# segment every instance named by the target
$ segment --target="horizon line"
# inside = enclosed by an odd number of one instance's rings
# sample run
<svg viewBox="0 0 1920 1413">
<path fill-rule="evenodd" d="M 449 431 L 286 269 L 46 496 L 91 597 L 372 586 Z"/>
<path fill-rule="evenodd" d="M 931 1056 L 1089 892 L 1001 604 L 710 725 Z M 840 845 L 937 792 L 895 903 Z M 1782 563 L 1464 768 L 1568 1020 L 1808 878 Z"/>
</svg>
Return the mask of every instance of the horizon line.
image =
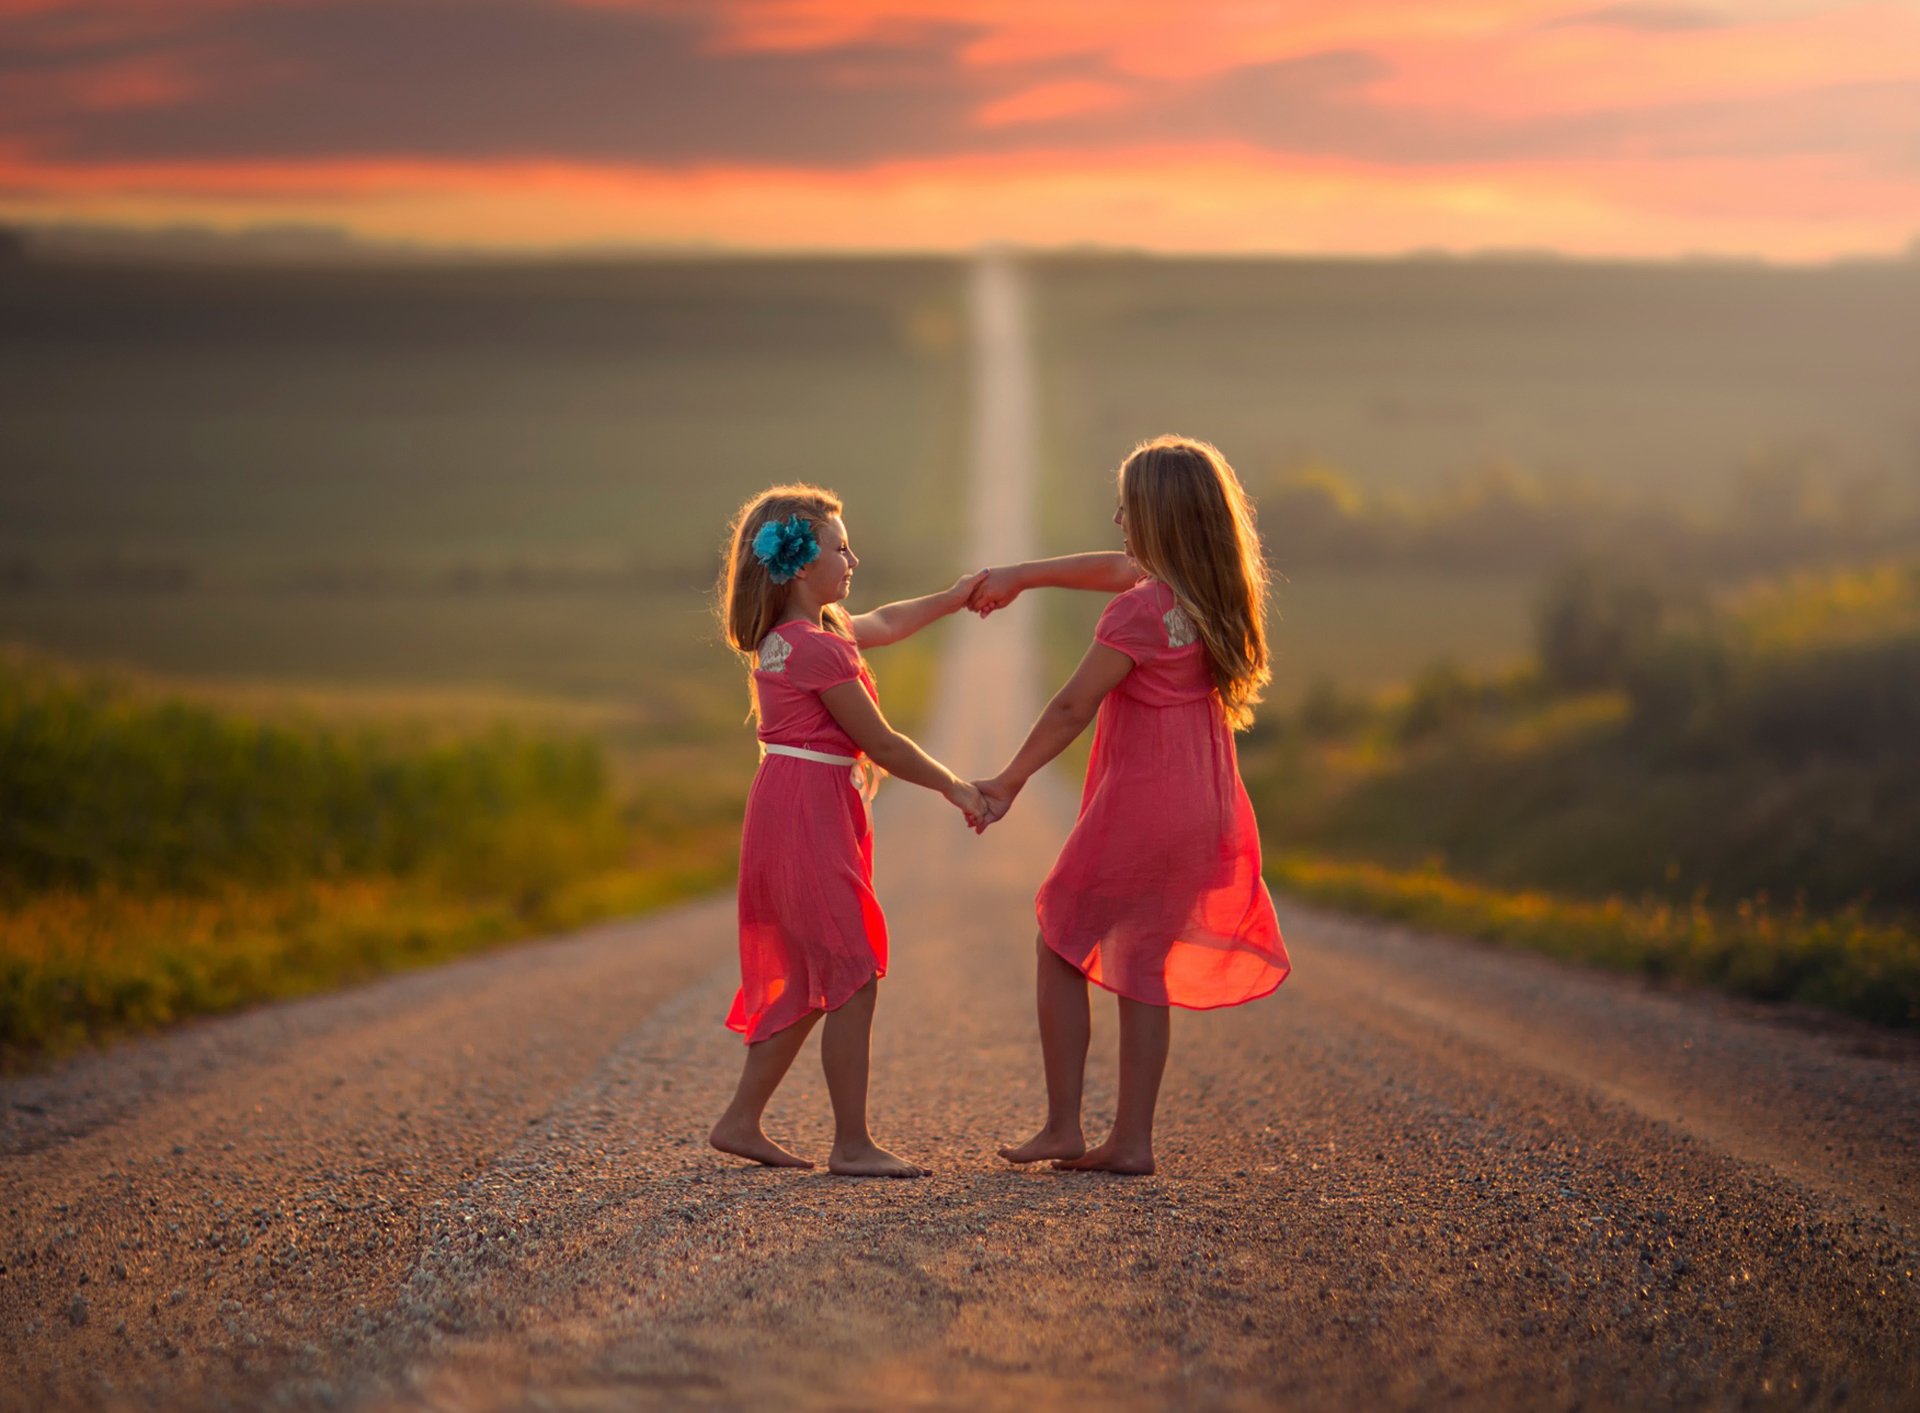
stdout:
<svg viewBox="0 0 1920 1413">
<path fill-rule="evenodd" d="M 601 241 L 578 244 L 472 245 L 416 239 L 367 237 L 335 224 L 265 222 L 230 228 L 195 222 L 131 223 L 11 220 L 0 214 L 0 246 L 11 236 L 17 258 L 36 263 L 250 264 L 284 266 L 355 266 L 447 264 L 533 265 L 705 260 L 972 260 L 997 251 L 1025 258 L 1097 257 L 1226 262 L 1240 261 L 1379 264 L 1434 263 L 1733 266 L 1755 268 L 1810 269 L 1867 264 L 1920 264 L 1920 233 L 1902 247 L 1845 252 L 1807 259 L 1784 258 L 1751 251 L 1692 250 L 1658 254 L 1587 252 L 1547 246 L 1413 246 L 1397 251 L 1264 248 L 1233 250 L 1149 246 L 1093 240 L 1041 243 L 997 241 L 947 245 L 752 245 L 718 239 Z"/>
</svg>

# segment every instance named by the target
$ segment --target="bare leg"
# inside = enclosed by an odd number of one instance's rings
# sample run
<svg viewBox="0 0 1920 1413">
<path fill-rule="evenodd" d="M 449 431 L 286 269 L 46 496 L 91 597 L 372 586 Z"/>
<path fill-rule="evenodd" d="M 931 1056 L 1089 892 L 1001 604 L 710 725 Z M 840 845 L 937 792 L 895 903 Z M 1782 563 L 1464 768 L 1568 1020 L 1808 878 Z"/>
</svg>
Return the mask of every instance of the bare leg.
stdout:
<svg viewBox="0 0 1920 1413">
<path fill-rule="evenodd" d="M 827 1015 L 821 1049 L 822 1063 L 835 1117 L 835 1138 L 829 1161 L 830 1172 L 843 1175 L 893 1177 L 925 1177 L 926 1170 L 903 1159 L 876 1144 L 869 1133 L 866 1110 L 870 1061 L 871 1026 L 877 993 L 877 979 L 870 981 L 843 1005 Z"/>
<path fill-rule="evenodd" d="M 767 1138 L 762 1127 L 763 1111 L 822 1013 L 814 1012 L 763 1040 L 749 1045 L 743 1071 L 731 1102 L 710 1134 L 710 1143 L 717 1149 L 770 1166 L 808 1168 L 815 1165 Z"/>
<path fill-rule="evenodd" d="M 1079 1157 L 1056 1162 L 1058 1168 L 1145 1175 L 1154 1172 L 1152 1136 L 1157 1098 L 1169 1050 L 1170 1018 L 1169 1007 L 1149 1005 L 1121 997 L 1118 1002 L 1120 1025 L 1119 1090 L 1115 1125 L 1106 1141 Z"/>
<path fill-rule="evenodd" d="M 1049 1110 L 1044 1128 L 1026 1142 L 999 1148 L 999 1155 L 1013 1163 L 1078 1157 L 1086 1151 L 1081 1122 L 1081 1103 L 1090 1033 L 1087 981 L 1081 973 L 1052 950 L 1041 937 L 1037 944 L 1036 1000 Z"/>
</svg>

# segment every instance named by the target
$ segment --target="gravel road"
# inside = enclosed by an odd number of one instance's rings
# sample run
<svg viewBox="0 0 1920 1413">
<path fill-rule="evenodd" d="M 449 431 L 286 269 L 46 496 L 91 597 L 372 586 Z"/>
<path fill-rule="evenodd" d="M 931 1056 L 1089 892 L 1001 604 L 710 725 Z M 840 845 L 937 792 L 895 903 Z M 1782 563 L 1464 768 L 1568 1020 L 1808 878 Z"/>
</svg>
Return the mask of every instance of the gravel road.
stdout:
<svg viewBox="0 0 1920 1413">
<path fill-rule="evenodd" d="M 880 887 L 896 937 L 875 1038 L 875 1134 L 935 1175 L 897 1183 L 745 1168 L 702 1143 L 736 1076 L 740 1045 L 720 1024 L 735 981 L 730 897 L 178 1031 L 0 1083 L 0 1347 L 7 1407 L 488 1409 L 750 1407 L 1482 1408 L 1920 1406 L 1920 1054 L 1910 1038 L 1570 968 L 1543 959 L 1283 906 L 1296 973 L 1274 998 L 1232 1011 L 1177 1015 L 1153 1178 L 1007 1170 L 992 1148 L 1031 1130 L 1043 1110 L 1031 1008 L 1031 893 L 1071 819 L 1068 789 L 1043 781 L 981 840 L 931 795 L 890 784 L 879 802 Z M 953 625 L 932 746 L 966 769 L 995 768 L 1037 701 L 1032 604 Z M 997 555 L 1022 548 L 1027 469 L 1016 455 L 975 478 L 975 549 Z M 810 1049 L 769 1114 L 770 1133 L 819 1158 L 831 1134 L 826 1096 Z M 982 363 L 982 447 L 1004 446 L 1027 379 L 1005 346 Z M 1089 1103 L 1095 1128 L 1111 1113 L 1113 1016 L 1098 1004 Z M 983 267 L 983 348 L 1020 310 L 1005 267 Z"/>
</svg>

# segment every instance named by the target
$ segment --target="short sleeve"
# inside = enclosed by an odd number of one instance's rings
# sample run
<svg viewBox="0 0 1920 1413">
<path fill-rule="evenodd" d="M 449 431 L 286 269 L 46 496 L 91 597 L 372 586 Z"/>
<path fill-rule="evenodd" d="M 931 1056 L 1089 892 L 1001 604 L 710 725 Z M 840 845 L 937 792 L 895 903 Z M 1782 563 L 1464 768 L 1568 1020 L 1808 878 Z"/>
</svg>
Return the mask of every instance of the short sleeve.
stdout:
<svg viewBox="0 0 1920 1413">
<path fill-rule="evenodd" d="M 1163 652 L 1166 646 L 1166 635 L 1150 591 L 1131 590 L 1116 596 L 1103 613 L 1095 629 L 1095 641 L 1120 651 L 1138 665 L 1148 662 Z"/>
<path fill-rule="evenodd" d="M 837 634 L 825 631 L 805 631 L 799 635 L 787 664 L 787 675 L 793 686 L 805 692 L 818 693 L 859 677 L 862 663 L 856 645 Z"/>
</svg>

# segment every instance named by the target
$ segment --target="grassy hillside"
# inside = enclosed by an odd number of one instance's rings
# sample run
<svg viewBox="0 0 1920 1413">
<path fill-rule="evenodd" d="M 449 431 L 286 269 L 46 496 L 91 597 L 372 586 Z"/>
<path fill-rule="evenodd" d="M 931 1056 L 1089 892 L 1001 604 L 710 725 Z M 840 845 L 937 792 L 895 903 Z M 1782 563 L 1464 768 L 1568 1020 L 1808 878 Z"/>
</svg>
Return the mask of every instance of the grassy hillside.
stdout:
<svg viewBox="0 0 1920 1413">
<path fill-rule="evenodd" d="M 1920 865 L 1911 846 L 1920 829 L 1920 567 L 1900 565 L 1774 580 L 1714 601 L 1662 601 L 1652 584 L 1564 579 L 1541 606 L 1542 667 L 1488 678 L 1439 665 L 1393 696 L 1364 699 L 1322 686 L 1292 715 L 1278 714 L 1247 743 L 1242 760 L 1281 883 L 1352 905 L 1372 895 L 1382 909 L 1474 930 L 1568 938 L 1607 933 L 1611 952 L 1689 974 L 1748 978 L 1745 989 L 1819 999 L 1900 1023 L 1920 1022 Z"/>
</svg>

